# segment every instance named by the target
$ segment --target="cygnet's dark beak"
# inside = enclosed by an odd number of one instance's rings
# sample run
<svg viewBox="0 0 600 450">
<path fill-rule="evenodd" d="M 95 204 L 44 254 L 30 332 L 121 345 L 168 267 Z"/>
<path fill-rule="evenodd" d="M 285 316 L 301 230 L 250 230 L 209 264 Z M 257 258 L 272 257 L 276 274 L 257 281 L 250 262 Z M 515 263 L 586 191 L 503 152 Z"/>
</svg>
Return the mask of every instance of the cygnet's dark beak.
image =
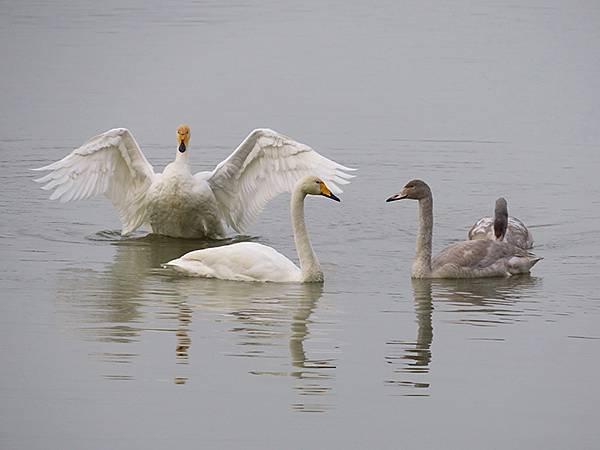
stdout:
<svg viewBox="0 0 600 450">
<path fill-rule="evenodd" d="M 390 197 L 386 200 L 386 202 L 390 202 L 400 200 L 406 198 L 406 195 L 401 192 L 396 194 L 395 194 Z"/>
<path fill-rule="evenodd" d="M 186 150 L 186 146 L 184 142 L 181 142 L 179 147 L 178 150 L 180 153 L 184 153 Z"/>
</svg>

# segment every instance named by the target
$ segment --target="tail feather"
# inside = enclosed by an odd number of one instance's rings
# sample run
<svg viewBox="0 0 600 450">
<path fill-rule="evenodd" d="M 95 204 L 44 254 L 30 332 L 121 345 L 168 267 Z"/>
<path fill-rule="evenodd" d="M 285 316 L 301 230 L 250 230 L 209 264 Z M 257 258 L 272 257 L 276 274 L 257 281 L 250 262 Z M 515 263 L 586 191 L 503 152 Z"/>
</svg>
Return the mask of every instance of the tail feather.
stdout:
<svg viewBox="0 0 600 450">
<path fill-rule="evenodd" d="M 529 273 L 531 268 L 538 262 L 544 258 L 537 256 L 530 254 L 527 256 L 517 256 L 513 257 L 508 261 L 508 265 L 509 273 L 513 275 L 520 274 L 525 274 Z"/>
<path fill-rule="evenodd" d="M 539 257 L 535 256 L 536 257 L 529 257 L 530 263 L 530 268 L 532 267 L 538 262 L 544 259 L 543 257 Z"/>
</svg>

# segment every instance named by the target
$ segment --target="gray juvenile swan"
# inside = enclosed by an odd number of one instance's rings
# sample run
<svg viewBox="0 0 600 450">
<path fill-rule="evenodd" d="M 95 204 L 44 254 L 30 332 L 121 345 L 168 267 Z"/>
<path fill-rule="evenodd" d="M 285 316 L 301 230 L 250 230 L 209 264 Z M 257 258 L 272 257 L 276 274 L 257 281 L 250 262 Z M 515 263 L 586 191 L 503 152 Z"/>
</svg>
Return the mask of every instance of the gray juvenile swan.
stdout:
<svg viewBox="0 0 600 450">
<path fill-rule="evenodd" d="M 479 239 L 498 240 L 504 241 L 523 249 L 528 249 L 533 247 L 533 238 L 531 233 L 521 220 L 508 215 L 507 203 L 505 199 L 501 197 L 496 200 L 494 217 L 484 217 L 478 220 L 471 228 L 468 233 L 468 238 L 471 240 Z"/>
<path fill-rule="evenodd" d="M 419 201 L 419 214 L 420 220 L 417 238 L 416 253 L 411 272 L 412 278 L 474 278 L 507 276 L 528 273 L 533 265 L 541 259 L 520 248 L 505 242 L 496 240 L 474 240 L 459 242 L 448 246 L 432 259 L 433 198 L 430 188 L 423 180 L 412 180 L 405 185 L 400 192 L 388 198 L 387 202 L 405 199 L 414 199 Z"/>
</svg>

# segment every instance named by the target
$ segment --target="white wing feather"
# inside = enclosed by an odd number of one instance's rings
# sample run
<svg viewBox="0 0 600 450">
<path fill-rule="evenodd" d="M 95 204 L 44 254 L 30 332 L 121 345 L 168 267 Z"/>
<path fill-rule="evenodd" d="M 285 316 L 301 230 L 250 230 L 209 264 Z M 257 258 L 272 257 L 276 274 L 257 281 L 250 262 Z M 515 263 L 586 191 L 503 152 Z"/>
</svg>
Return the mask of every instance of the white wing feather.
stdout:
<svg viewBox="0 0 600 450">
<path fill-rule="evenodd" d="M 341 165 L 324 157 L 308 146 L 270 129 L 257 129 L 252 131 L 233 153 L 216 167 L 207 180 L 213 191 L 226 222 L 238 232 L 242 232 L 256 217 L 270 200 L 284 192 L 290 192 L 301 177 L 308 175 L 315 175 L 320 177 L 335 194 L 343 191 L 337 186 L 347 184 L 353 176 L 345 172 L 356 170 Z"/>
<path fill-rule="evenodd" d="M 60 161 L 32 170 L 43 171 L 50 171 L 50 173 L 34 181 L 45 184 L 41 189 L 54 191 L 49 199 L 57 199 L 63 202 L 88 198 L 101 194 L 106 195 L 118 211 L 123 227 L 122 233 L 127 234 L 139 227 L 145 222 L 145 195 L 155 175 L 153 168 L 147 160 L 129 130 L 122 127 L 108 131 L 92 138 Z"/>
</svg>

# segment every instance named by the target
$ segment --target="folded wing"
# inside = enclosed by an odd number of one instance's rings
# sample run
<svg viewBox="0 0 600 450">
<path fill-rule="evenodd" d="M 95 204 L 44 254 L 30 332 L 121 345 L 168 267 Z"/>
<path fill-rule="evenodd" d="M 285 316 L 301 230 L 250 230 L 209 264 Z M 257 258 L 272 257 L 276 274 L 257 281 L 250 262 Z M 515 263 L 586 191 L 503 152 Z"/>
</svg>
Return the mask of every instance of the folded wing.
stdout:
<svg viewBox="0 0 600 450">
<path fill-rule="evenodd" d="M 129 130 L 123 128 L 113 129 L 94 137 L 61 160 L 46 166 L 34 170 L 51 172 L 35 181 L 44 184 L 43 190 L 53 190 L 50 199 L 56 199 L 62 202 L 89 198 L 101 194 L 106 195 L 118 211 L 123 227 L 122 233 L 127 234 L 145 223 L 145 201 L 146 193 L 155 176 L 154 170 L 143 154 Z"/>
<path fill-rule="evenodd" d="M 268 202 L 281 193 L 291 191 L 299 179 L 307 175 L 320 176 L 334 193 L 341 193 L 340 185 L 347 184 L 352 176 L 348 172 L 355 170 L 339 164 L 322 156 L 307 145 L 297 142 L 286 136 L 269 129 L 257 129 L 252 131 L 234 152 L 217 166 L 207 179 L 228 225 L 238 232 L 242 232 L 256 217 Z"/>
</svg>

